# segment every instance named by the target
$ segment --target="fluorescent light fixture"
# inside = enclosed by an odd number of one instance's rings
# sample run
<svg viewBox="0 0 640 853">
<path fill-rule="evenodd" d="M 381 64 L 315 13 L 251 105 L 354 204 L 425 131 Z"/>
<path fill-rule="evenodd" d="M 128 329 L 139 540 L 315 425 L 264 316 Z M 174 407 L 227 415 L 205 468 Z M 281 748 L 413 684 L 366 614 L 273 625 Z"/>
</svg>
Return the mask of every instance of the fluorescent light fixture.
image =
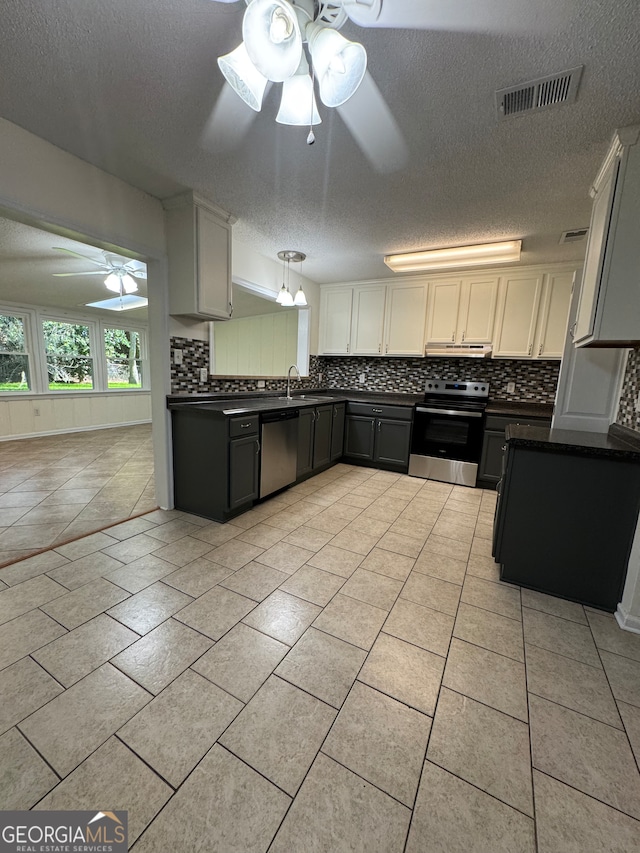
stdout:
<svg viewBox="0 0 640 853">
<path fill-rule="evenodd" d="M 385 256 L 384 261 L 387 266 L 395 272 L 411 272 L 505 263 L 519 261 L 521 252 L 521 239 L 501 242 L 439 249 Z"/>
<path fill-rule="evenodd" d="M 144 307 L 148 306 L 148 299 L 140 296 L 130 295 L 124 295 L 122 296 L 85 304 L 90 307 L 116 311 L 121 311 Z"/>
</svg>

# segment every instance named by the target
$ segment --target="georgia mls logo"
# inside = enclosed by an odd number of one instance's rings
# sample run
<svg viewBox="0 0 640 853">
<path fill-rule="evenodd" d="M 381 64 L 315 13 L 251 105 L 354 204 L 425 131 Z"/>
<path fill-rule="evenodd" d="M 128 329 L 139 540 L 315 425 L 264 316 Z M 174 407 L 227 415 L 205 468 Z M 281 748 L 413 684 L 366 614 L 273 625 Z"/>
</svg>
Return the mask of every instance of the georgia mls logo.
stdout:
<svg viewBox="0 0 640 853">
<path fill-rule="evenodd" d="M 0 811 L 0 853 L 124 853 L 128 850 L 127 811 Z"/>
</svg>

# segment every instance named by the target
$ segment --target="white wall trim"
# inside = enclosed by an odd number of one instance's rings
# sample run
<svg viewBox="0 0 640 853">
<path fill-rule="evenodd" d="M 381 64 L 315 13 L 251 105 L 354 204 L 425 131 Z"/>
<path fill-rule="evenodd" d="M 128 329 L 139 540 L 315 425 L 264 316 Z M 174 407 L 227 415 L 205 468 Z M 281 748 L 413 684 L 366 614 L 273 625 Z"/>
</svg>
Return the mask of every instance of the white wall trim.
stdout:
<svg viewBox="0 0 640 853">
<path fill-rule="evenodd" d="M 146 419 L 122 422 L 83 426 L 64 428 L 56 430 L 26 433 L 4 436 L 0 436 L 0 442 L 35 438 L 63 434 L 106 429 L 112 429 L 149 423 L 152 423 L 151 417 Z"/>
<path fill-rule="evenodd" d="M 640 634 L 640 616 L 635 616 L 631 614 L 623 607 L 622 603 L 619 603 L 615 614 L 616 620 L 620 628 L 633 633 Z"/>
</svg>

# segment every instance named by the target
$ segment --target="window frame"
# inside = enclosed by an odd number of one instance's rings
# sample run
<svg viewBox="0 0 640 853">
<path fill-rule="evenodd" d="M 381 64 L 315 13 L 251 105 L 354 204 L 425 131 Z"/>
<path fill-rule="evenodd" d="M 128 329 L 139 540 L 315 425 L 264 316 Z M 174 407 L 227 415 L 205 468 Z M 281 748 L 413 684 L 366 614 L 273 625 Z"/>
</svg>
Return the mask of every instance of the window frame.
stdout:
<svg viewBox="0 0 640 853">
<path fill-rule="evenodd" d="M 18 391 L 0 390 L 0 399 L 14 398 L 23 399 L 33 396 L 83 396 L 99 394 L 121 394 L 149 392 L 150 386 L 148 348 L 148 326 L 134 321 L 119 322 L 115 319 L 100 317 L 48 307 L 38 307 L 7 303 L 0 303 L 0 314 L 22 318 L 30 373 L 31 387 L 28 391 Z M 90 357 L 93 361 L 93 389 L 49 389 L 45 342 L 43 326 L 44 320 L 86 326 L 89 330 Z M 108 388 L 108 372 L 104 333 L 107 328 L 119 329 L 138 333 L 140 345 L 141 386 L 136 388 Z"/>
</svg>

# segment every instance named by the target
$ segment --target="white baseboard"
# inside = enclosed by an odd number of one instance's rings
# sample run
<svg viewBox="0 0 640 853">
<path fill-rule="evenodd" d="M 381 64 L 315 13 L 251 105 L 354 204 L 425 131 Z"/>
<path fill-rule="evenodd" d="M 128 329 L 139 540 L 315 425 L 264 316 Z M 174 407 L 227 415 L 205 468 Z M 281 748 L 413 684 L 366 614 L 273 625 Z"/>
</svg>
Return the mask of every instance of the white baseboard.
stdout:
<svg viewBox="0 0 640 853">
<path fill-rule="evenodd" d="M 627 612 L 619 602 L 615 615 L 616 620 L 622 629 L 630 632 L 640 634 L 640 616 L 635 616 Z"/>
<path fill-rule="evenodd" d="M 123 427 L 151 423 L 151 417 L 144 419 L 117 423 L 99 424 L 87 426 L 72 427 L 55 430 L 10 435 L 4 436 L 0 436 L 0 442 L 49 436 L 86 431 Z"/>
</svg>

